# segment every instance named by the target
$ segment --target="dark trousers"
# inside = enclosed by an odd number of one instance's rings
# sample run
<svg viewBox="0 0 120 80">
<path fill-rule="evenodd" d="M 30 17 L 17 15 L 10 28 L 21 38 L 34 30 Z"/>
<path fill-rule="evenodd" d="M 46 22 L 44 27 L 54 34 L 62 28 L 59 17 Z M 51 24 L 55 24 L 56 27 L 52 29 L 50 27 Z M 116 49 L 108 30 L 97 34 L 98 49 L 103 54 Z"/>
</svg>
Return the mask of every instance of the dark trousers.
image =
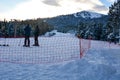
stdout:
<svg viewBox="0 0 120 80">
<path fill-rule="evenodd" d="M 39 46 L 38 40 L 38 36 L 35 36 L 34 39 L 34 44 L 35 46 Z"/>
<path fill-rule="evenodd" d="M 29 36 L 25 36 L 24 46 L 30 46 L 30 41 Z"/>
</svg>

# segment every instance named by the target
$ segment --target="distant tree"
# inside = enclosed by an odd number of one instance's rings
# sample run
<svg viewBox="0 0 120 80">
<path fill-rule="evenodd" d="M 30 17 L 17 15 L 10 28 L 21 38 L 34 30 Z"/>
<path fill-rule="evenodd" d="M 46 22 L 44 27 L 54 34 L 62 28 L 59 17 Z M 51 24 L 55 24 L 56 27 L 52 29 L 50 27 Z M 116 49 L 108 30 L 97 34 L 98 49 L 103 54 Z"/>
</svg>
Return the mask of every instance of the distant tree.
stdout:
<svg viewBox="0 0 120 80">
<path fill-rule="evenodd" d="M 103 25 L 100 23 L 98 23 L 94 29 L 95 29 L 94 36 L 95 34 L 95 39 L 97 40 L 101 40 L 102 30 Z"/>
<path fill-rule="evenodd" d="M 85 30 L 85 24 L 83 22 L 79 22 L 77 32 L 77 36 L 78 36 L 82 38 L 84 38 L 85 33 L 84 28 Z"/>
</svg>

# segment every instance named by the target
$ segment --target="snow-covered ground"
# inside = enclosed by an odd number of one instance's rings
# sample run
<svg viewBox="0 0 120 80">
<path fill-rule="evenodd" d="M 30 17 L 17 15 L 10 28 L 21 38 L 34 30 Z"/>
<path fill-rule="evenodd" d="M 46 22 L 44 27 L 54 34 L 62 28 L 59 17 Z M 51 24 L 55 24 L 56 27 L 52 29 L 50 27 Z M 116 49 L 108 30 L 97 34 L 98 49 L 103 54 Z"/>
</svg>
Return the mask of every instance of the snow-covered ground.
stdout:
<svg viewBox="0 0 120 80">
<path fill-rule="evenodd" d="M 23 38 L 19 39 L 6 39 L 6 42 L 5 40 L 1 38 L 0 41 L 0 43 L 4 43 L 5 42 L 9 44 L 10 45 L 9 47 L 5 46 L 0 46 L 0 80 L 119 80 L 120 78 L 120 46 L 112 44 L 106 43 L 108 42 L 96 41 L 91 41 L 91 47 L 87 53 L 80 59 L 79 56 L 79 51 L 80 53 L 79 46 L 79 39 L 70 34 L 57 33 L 57 34 L 51 37 L 39 37 L 40 46 L 38 47 L 32 47 L 32 45 L 30 48 L 22 47 L 24 39 Z M 33 38 L 31 38 L 31 45 L 33 44 Z M 43 61 L 43 63 L 39 63 L 38 61 Z M 27 63 L 22 63 L 24 62 L 29 62 Z M 49 57 L 53 57 L 52 59 Z M 47 61 L 48 63 L 45 62 Z M 59 55 L 59 59 L 58 57 Z"/>
</svg>

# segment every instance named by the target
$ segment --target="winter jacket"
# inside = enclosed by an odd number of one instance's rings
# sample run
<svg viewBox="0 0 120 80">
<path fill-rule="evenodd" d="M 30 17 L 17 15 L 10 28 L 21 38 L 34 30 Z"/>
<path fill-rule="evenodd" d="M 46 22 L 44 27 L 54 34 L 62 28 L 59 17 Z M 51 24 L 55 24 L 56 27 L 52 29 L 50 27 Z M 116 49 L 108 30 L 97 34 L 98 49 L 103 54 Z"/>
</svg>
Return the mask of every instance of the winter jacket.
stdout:
<svg viewBox="0 0 120 80">
<path fill-rule="evenodd" d="M 30 36 L 31 30 L 30 26 L 28 25 L 24 28 L 25 36 Z"/>
<path fill-rule="evenodd" d="M 40 30 L 38 26 L 37 25 L 34 31 L 34 36 L 39 36 L 40 32 Z"/>
</svg>

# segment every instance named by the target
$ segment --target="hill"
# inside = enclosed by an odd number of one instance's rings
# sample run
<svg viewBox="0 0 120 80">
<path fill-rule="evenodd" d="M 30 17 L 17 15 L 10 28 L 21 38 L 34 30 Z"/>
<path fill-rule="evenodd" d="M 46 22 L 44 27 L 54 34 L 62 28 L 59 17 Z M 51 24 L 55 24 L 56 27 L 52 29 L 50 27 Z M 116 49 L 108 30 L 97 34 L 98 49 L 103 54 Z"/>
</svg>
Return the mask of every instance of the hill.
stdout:
<svg viewBox="0 0 120 80">
<path fill-rule="evenodd" d="M 78 25 L 80 22 L 87 23 L 89 24 L 94 22 L 95 23 L 100 23 L 105 24 L 106 23 L 108 19 L 108 15 L 105 15 L 98 13 L 87 11 L 81 11 L 83 12 L 72 13 L 74 14 L 62 15 L 51 18 L 48 18 L 44 19 L 47 23 L 53 26 L 55 26 L 53 27 L 59 31 L 66 32 L 70 30 L 76 30 L 78 26 Z"/>
</svg>

